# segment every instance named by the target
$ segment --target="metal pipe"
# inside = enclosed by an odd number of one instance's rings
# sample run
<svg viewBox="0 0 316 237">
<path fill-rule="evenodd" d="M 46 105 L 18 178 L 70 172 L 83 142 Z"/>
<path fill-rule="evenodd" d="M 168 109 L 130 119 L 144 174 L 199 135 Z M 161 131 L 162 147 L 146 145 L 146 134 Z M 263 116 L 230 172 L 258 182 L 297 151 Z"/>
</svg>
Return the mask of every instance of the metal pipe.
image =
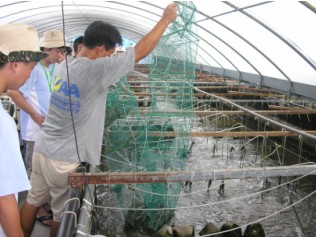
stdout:
<svg viewBox="0 0 316 237">
<path fill-rule="evenodd" d="M 85 185 L 83 201 L 82 199 L 82 205 L 80 209 L 80 213 L 79 216 L 77 229 L 75 235 L 75 237 L 80 237 L 89 235 L 92 232 L 90 231 L 91 225 L 91 218 L 93 209 L 93 205 L 95 198 L 95 185 L 93 184 L 87 184 L 89 185 Z M 89 166 L 88 171 L 90 173 L 95 172 L 95 169 L 96 170 L 94 166 Z"/>
<path fill-rule="evenodd" d="M 70 187 L 69 192 L 69 197 L 67 201 L 65 203 L 64 209 L 56 237 L 73 237 L 73 234 L 75 229 L 77 225 L 77 216 L 78 218 L 80 208 L 82 195 L 81 188 L 82 187 Z M 76 169 L 77 173 L 86 171 L 86 167 L 82 166 L 81 166 Z"/>
<path fill-rule="evenodd" d="M 78 216 L 81 203 L 80 204 L 81 193 L 80 188 L 76 187 L 70 187 L 69 195 L 69 199 L 66 201 L 59 228 L 57 233 L 57 237 L 72 237 L 73 235 L 74 230 L 77 225 L 77 216 Z"/>
</svg>

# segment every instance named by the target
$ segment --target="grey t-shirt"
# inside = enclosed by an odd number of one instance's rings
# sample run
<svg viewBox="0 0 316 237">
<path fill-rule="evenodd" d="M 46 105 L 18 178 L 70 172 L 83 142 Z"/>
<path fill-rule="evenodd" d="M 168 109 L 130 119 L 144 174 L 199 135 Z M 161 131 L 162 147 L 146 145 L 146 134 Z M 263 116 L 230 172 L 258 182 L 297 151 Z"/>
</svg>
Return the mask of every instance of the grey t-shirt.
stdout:
<svg viewBox="0 0 316 237">
<path fill-rule="evenodd" d="M 116 82 L 134 68 L 135 54 L 133 48 L 128 48 L 126 52 L 113 57 L 105 57 L 92 60 L 84 57 L 74 58 L 69 58 L 68 62 L 69 86 L 68 91 L 68 81 L 67 70 L 65 61 L 60 65 L 54 85 L 54 89 L 50 101 L 48 112 L 45 119 L 44 125 L 35 143 L 35 150 L 50 159 L 70 162 L 87 162 L 93 165 L 100 165 L 100 156 L 104 126 L 106 99 L 108 87 Z M 77 154 L 72 119 L 71 120 L 69 93 L 70 95 L 75 129 L 77 138 L 80 157 L 80 161 Z"/>
</svg>

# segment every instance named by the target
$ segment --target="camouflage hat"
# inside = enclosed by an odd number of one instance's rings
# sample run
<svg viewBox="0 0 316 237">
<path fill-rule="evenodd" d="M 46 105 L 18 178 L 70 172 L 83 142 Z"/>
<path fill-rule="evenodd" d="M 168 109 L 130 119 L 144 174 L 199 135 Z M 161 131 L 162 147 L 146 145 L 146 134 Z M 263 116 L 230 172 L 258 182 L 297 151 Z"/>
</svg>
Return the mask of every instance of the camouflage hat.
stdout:
<svg viewBox="0 0 316 237">
<path fill-rule="evenodd" d="M 41 51 L 40 51 L 38 34 L 35 28 L 31 26 L 21 23 L 8 23 L 10 24 L 0 25 L 0 63 L 9 62 L 25 62 L 38 61 L 47 56 L 47 54 Z"/>
</svg>

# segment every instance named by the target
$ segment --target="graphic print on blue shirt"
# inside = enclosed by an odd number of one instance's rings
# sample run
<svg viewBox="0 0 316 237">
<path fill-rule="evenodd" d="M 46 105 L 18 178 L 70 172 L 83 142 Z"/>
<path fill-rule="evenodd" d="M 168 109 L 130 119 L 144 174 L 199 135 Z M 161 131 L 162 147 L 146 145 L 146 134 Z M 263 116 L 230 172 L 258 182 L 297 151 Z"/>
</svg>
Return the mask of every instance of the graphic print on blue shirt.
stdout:
<svg viewBox="0 0 316 237">
<path fill-rule="evenodd" d="M 68 88 L 68 82 L 64 80 L 63 80 L 58 76 L 55 81 L 54 85 L 54 89 L 52 94 L 51 97 L 51 104 L 56 106 L 58 108 L 65 111 L 69 111 L 71 110 L 71 108 L 74 113 L 79 113 L 80 111 L 80 93 L 78 88 L 76 84 L 70 84 L 69 89 Z M 69 96 L 73 96 L 71 98 L 71 106 L 70 108 Z"/>
</svg>

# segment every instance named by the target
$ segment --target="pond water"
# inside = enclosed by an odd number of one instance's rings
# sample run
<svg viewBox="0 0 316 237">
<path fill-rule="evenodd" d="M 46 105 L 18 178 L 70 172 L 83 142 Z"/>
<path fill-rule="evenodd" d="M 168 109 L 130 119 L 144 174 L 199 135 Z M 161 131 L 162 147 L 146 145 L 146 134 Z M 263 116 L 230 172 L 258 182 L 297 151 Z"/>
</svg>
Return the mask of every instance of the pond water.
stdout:
<svg viewBox="0 0 316 237">
<path fill-rule="evenodd" d="M 315 190 L 314 176 L 309 176 L 294 182 L 282 185 L 295 177 L 272 178 L 264 179 L 254 178 L 225 180 L 224 193 L 220 194 L 218 189 L 223 180 L 213 180 L 209 192 L 207 192 L 207 181 L 193 182 L 191 188 L 183 187 L 179 197 L 178 205 L 173 217 L 168 224 L 193 224 L 195 228 L 195 236 L 199 236 L 198 234 L 207 222 L 212 222 L 220 228 L 224 223 L 231 222 L 238 224 L 244 230 L 248 223 L 260 222 L 263 226 L 267 237 L 316 237 L 316 195 L 307 196 Z M 186 170 L 203 170 L 221 168 L 230 168 L 256 166 L 260 166 L 262 143 L 257 141 L 249 142 L 240 139 L 224 138 L 205 138 L 193 137 L 194 144 L 187 161 Z M 110 236 L 109 233 L 113 233 L 117 236 L 123 237 L 128 236 L 124 229 L 124 215 L 121 211 L 106 209 L 97 209 L 94 218 L 93 233 Z M 114 195 L 108 192 L 108 188 L 100 185 L 97 190 L 98 205 L 109 206 L 115 206 L 117 201 Z M 297 155 L 287 151 L 284 155 L 285 163 L 293 164 Z M 278 161 L 272 160 L 267 160 L 264 165 L 276 165 Z M 140 230 L 135 230 L 139 236 L 145 237 L 150 236 Z M 300 200 L 304 200 L 291 207 L 287 207 Z"/>
<path fill-rule="evenodd" d="M 207 182 L 194 182 L 190 191 L 186 187 L 179 197 L 178 207 L 204 205 L 200 207 L 178 209 L 175 213 L 175 215 L 171 221 L 173 224 L 188 223 L 195 225 L 196 237 L 208 220 L 212 222 L 220 228 L 224 223 L 231 222 L 244 226 L 251 222 L 255 222 L 263 218 L 260 222 L 263 226 L 267 237 L 297 237 L 301 236 L 310 237 L 316 236 L 316 217 L 315 213 L 316 203 L 316 195 L 313 195 L 293 207 L 286 209 L 285 208 L 304 197 L 315 190 L 314 182 L 312 178 L 306 178 L 301 181 L 278 187 L 279 183 L 279 178 L 258 179 L 254 178 L 251 179 L 225 180 L 225 189 L 224 196 L 218 193 L 221 180 L 213 181 L 209 193 L 206 191 L 207 187 Z M 227 145 L 230 147 L 238 147 L 240 142 L 236 140 L 230 140 L 226 138 L 216 140 L 212 139 L 194 138 L 195 144 L 192 150 L 192 154 L 188 160 L 187 169 L 203 169 L 239 167 L 241 154 L 236 148 L 232 155 L 225 153 Z M 253 145 L 251 144 L 246 146 L 246 155 L 243 161 L 243 166 L 250 166 L 254 161 L 258 159 L 254 153 Z M 214 155 L 212 149 L 215 143 L 218 148 Z M 281 184 L 291 180 L 284 177 L 281 180 Z M 276 188 L 269 191 L 260 194 L 262 190 L 271 188 Z"/>
</svg>

